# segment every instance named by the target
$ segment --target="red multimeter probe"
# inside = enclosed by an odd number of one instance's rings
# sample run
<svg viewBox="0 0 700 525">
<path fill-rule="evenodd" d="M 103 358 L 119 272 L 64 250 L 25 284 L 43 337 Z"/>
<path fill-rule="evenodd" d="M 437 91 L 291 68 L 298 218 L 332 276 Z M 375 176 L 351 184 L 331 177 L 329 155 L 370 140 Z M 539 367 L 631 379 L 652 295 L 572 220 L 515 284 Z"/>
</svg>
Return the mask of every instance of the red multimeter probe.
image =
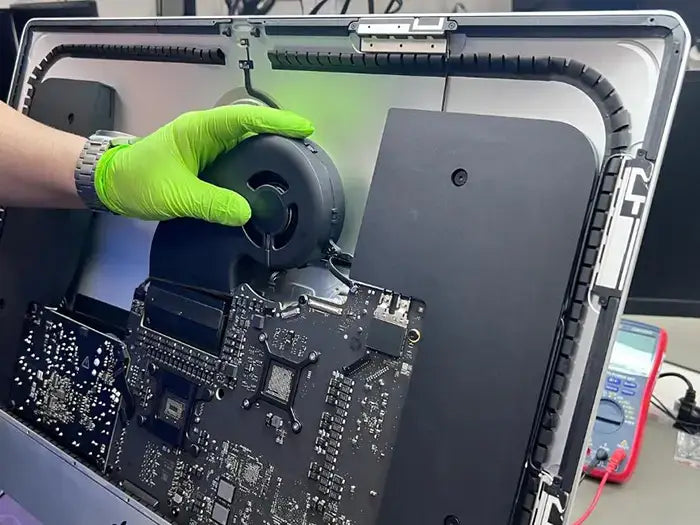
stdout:
<svg viewBox="0 0 700 525">
<path fill-rule="evenodd" d="M 615 470 L 609 474 L 609 481 L 621 483 L 627 481 L 634 471 L 641 446 L 651 398 L 657 377 L 666 351 L 667 335 L 663 329 L 651 325 L 623 319 L 618 330 L 606 376 L 603 394 L 599 406 L 585 463 L 586 474 L 601 479 L 606 471 L 607 461 L 601 462 L 592 468 L 598 450 L 604 449 L 610 457 L 617 448 L 627 451 L 626 457 Z"/>
</svg>

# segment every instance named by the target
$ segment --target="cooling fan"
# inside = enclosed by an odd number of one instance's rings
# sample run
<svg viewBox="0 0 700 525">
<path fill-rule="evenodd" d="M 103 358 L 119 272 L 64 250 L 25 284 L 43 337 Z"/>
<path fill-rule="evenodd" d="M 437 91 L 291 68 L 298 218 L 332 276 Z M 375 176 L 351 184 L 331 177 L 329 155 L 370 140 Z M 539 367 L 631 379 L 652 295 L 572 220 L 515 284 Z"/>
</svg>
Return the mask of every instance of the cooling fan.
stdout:
<svg viewBox="0 0 700 525">
<path fill-rule="evenodd" d="M 232 150 L 218 157 L 201 175 L 202 180 L 239 193 L 251 204 L 252 219 L 242 228 L 227 227 L 192 219 L 178 219 L 161 222 L 156 230 L 151 248 L 150 277 L 187 286 L 229 293 L 244 280 L 245 265 L 251 263 L 271 269 L 297 268 L 321 258 L 329 240 L 336 241 L 342 228 L 344 216 L 344 197 L 340 177 L 330 157 L 313 141 L 292 139 L 275 135 L 258 135 L 247 139 Z"/>
</svg>

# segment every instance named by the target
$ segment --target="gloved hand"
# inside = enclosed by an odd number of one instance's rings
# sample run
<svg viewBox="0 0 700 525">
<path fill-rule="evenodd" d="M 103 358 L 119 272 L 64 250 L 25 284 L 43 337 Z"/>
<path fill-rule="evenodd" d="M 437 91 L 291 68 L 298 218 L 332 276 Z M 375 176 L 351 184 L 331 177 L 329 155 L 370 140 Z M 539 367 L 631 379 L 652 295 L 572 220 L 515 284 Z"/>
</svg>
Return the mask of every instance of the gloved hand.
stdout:
<svg viewBox="0 0 700 525">
<path fill-rule="evenodd" d="M 116 146 L 106 151 L 97 163 L 95 174 L 95 189 L 100 200 L 109 210 L 122 215 L 149 220 L 162 220 L 179 217 L 191 217 L 232 226 L 241 226 L 250 219 L 251 209 L 245 199 L 235 192 L 206 183 L 198 178 L 198 174 L 220 154 L 236 146 L 242 140 L 254 133 L 275 133 L 301 139 L 309 135 L 315 130 L 309 121 L 293 113 L 269 108 L 245 105 L 235 105 L 185 113 L 152 134 L 133 143 Z"/>
</svg>

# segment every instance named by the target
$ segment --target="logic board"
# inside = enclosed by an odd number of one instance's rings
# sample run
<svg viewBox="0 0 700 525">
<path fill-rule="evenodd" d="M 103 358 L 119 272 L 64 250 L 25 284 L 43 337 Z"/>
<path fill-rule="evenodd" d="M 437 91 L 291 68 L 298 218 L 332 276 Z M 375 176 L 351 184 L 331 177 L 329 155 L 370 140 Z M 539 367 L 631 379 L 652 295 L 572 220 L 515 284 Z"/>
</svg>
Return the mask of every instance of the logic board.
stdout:
<svg viewBox="0 0 700 525">
<path fill-rule="evenodd" d="M 421 324 L 425 306 L 421 302 L 363 285 L 353 286 L 344 303 L 303 295 L 290 305 L 269 301 L 244 284 L 230 297 L 221 297 L 152 281 L 136 289 L 125 343 L 129 365 L 124 396 L 116 388 L 110 390 L 110 406 L 92 420 L 100 426 L 100 451 L 109 453 L 92 464 L 105 472 L 106 477 L 153 510 L 179 525 L 318 525 L 329 523 L 344 525 L 368 525 L 376 522 L 403 405 L 421 336 Z M 94 380 L 92 391 L 100 392 L 119 361 L 111 362 L 109 371 L 93 373 L 94 355 L 111 340 L 81 326 L 79 330 L 88 331 L 72 354 L 53 368 L 75 370 L 81 389 Z M 28 318 L 27 355 L 18 364 L 18 377 L 41 346 L 35 325 L 49 332 L 56 329 L 54 315 L 70 328 L 78 324 L 50 309 L 40 309 Z M 17 406 L 15 413 L 72 452 L 76 452 L 74 438 L 64 427 L 43 424 L 36 416 L 28 418 L 25 406 Z M 46 382 L 30 387 L 22 377 L 15 390 L 55 406 L 56 387 Z M 133 405 L 117 419 L 117 409 L 121 398 Z M 85 352 L 90 354 L 91 368 L 80 376 Z M 56 343 L 44 337 L 48 354 Z"/>
</svg>

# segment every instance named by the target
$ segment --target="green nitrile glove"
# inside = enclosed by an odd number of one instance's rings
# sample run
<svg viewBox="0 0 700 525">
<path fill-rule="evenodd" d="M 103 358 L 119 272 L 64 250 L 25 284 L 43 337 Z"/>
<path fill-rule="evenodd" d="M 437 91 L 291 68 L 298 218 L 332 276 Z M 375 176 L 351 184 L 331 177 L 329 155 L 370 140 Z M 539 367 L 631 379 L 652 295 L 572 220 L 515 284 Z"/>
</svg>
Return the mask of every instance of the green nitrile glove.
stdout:
<svg viewBox="0 0 700 525">
<path fill-rule="evenodd" d="M 198 178 L 198 174 L 220 154 L 236 146 L 242 140 L 253 133 L 273 133 L 299 138 L 309 136 L 315 130 L 309 121 L 293 113 L 269 108 L 245 105 L 235 105 L 185 113 L 160 129 L 132 144 L 115 146 L 104 153 L 97 164 L 95 174 L 95 189 L 100 200 L 109 210 L 122 215 L 149 220 L 162 220 L 179 217 L 191 217 L 232 226 L 241 226 L 250 219 L 251 209 L 245 199 L 237 193 L 206 183 Z"/>
</svg>

